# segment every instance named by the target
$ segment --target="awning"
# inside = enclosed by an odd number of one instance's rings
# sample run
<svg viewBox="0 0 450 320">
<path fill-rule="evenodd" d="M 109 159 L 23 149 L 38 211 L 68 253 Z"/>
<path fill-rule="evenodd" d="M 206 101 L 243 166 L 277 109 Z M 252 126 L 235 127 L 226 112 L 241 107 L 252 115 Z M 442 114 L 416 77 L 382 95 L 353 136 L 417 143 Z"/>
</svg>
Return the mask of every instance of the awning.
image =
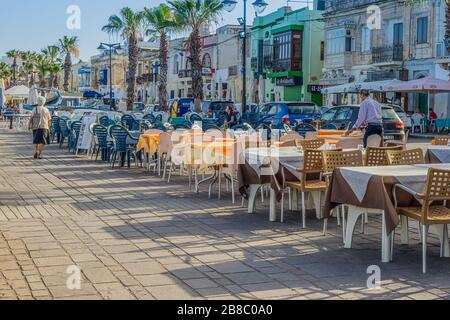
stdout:
<svg viewBox="0 0 450 320">
<path fill-rule="evenodd" d="M 10 98 L 21 98 L 26 99 L 28 98 L 30 89 L 27 87 L 23 85 L 18 85 L 20 86 L 15 86 L 5 91 L 5 95 Z"/>
<path fill-rule="evenodd" d="M 357 93 L 361 90 L 365 90 L 379 92 L 383 92 L 388 91 L 387 88 L 391 86 L 398 85 L 404 82 L 399 80 L 393 79 L 395 80 L 388 80 L 368 82 L 364 82 L 360 81 L 358 82 L 348 83 L 336 86 L 324 88 L 320 91 L 324 94 L 352 93 Z"/>
</svg>

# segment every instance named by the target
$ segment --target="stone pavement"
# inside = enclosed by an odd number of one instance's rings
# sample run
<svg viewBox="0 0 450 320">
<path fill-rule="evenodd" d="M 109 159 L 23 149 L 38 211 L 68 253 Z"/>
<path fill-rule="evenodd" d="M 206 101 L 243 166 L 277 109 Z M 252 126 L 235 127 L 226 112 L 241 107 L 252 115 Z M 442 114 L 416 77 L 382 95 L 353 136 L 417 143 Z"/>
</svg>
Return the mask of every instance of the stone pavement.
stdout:
<svg viewBox="0 0 450 320">
<path fill-rule="evenodd" d="M 186 178 L 175 176 L 173 182 L 169 184 L 140 169 L 110 169 L 108 165 L 94 162 L 82 156 L 76 157 L 52 144 L 43 160 L 33 160 L 29 134 L 0 131 L 0 299 L 322 299 L 441 299 L 450 297 L 450 260 L 440 258 L 436 239 L 432 239 L 429 252 L 429 275 L 421 275 L 421 251 L 416 232 L 412 230 L 414 238 L 409 246 L 395 245 L 394 263 L 380 264 L 380 219 L 372 216 L 364 234 L 356 232 L 354 249 L 348 250 L 342 247 L 341 232 L 334 221 L 330 222 L 330 235 L 321 235 L 322 223 L 309 214 L 307 230 L 299 229 L 300 214 L 288 213 L 285 224 L 268 222 L 268 204 L 257 203 L 257 214 L 249 215 L 242 207 L 231 205 L 230 195 L 226 193 L 223 200 L 209 200 L 204 188 L 198 196 L 188 189 Z M 381 267 L 381 289 L 367 289 L 367 268 L 373 264 Z M 73 277 L 66 272 L 73 264 L 81 269 L 81 286 L 79 290 L 68 290 L 67 281 Z"/>
</svg>

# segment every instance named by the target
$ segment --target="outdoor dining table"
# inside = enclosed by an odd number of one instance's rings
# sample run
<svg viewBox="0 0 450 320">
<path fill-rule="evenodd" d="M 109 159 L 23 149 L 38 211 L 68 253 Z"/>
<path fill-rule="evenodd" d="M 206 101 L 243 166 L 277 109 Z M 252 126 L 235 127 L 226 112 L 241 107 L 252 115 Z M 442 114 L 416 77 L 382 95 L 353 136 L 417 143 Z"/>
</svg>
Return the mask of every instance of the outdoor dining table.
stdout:
<svg viewBox="0 0 450 320">
<path fill-rule="evenodd" d="M 236 164 L 238 160 L 239 150 L 238 144 L 236 139 L 222 138 L 215 138 L 214 141 L 197 141 L 193 142 L 188 145 L 188 150 L 186 150 L 186 157 L 185 164 L 190 167 L 196 167 L 201 170 L 205 170 L 208 168 L 213 168 L 215 173 L 199 182 L 197 178 L 197 170 L 195 170 L 195 189 L 198 194 L 199 191 L 199 186 L 203 183 L 210 181 L 209 190 L 209 196 L 211 196 L 211 191 L 214 184 L 219 180 L 219 197 L 220 199 L 221 178 L 223 166 L 232 166 Z"/>
<path fill-rule="evenodd" d="M 255 203 L 257 192 L 265 185 L 270 186 L 270 210 L 269 219 L 272 223 L 277 220 L 276 207 L 276 202 L 281 200 L 283 180 L 288 181 L 297 181 L 302 177 L 299 171 L 303 166 L 303 151 L 296 147 L 270 147 L 272 148 L 265 147 L 263 148 L 250 148 L 245 151 L 245 154 L 238 168 L 238 175 L 239 191 L 244 197 L 248 199 L 248 212 L 253 213 L 255 209 Z M 312 198 L 316 212 L 320 212 L 318 198 L 318 194 L 312 192 Z M 295 192 L 293 195 L 293 201 L 295 208 L 297 203 L 297 196 Z M 307 207 L 311 208 L 312 203 L 309 200 Z"/>
<path fill-rule="evenodd" d="M 358 216 L 368 209 L 372 212 L 380 213 L 383 215 L 382 222 L 382 262 L 391 262 L 391 239 L 392 233 L 400 221 L 400 219 L 395 209 L 392 192 L 393 188 L 396 184 L 402 184 L 417 192 L 424 193 L 429 168 L 436 167 L 450 169 L 450 164 L 426 164 L 422 165 L 388 166 L 372 167 L 355 167 L 337 168 L 332 175 L 330 185 L 328 189 L 325 202 L 324 213 L 325 218 L 330 218 L 331 210 L 340 205 L 347 205 L 349 210 L 344 242 L 346 248 L 351 248 L 351 244 L 353 232 Z M 410 195 L 402 190 L 398 190 L 397 195 L 398 206 L 419 206 L 420 204 Z M 450 256 L 448 240 L 443 252 L 446 257 Z M 436 233 L 442 236 L 443 232 L 441 230 Z"/>
<path fill-rule="evenodd" d="M 450 146 L 446 146 L 430 145 L 426 153 L 426 162 L 429 163 L 450 163 Z"/>
<path fill-rule="evenodd" d="M 137 145 L 136 150 L 138 152 L 143 151 L 150 156 L 153 156 L 157 151 L 158 146 L 160 142 L 160 136 L 159 132 L 154 134 L 144 134 L 140 135 Z"/>
</svg>

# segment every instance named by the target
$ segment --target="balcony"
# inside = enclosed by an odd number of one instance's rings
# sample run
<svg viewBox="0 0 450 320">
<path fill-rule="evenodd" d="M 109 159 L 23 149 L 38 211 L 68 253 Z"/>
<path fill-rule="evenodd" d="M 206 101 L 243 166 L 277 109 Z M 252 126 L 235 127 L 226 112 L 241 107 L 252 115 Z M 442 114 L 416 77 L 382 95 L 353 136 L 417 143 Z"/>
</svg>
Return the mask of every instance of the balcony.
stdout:
<svg viewBox="0 0 450 320">
<path fill-rule="evenodd" d="M 376 4 L 380 0 L 328 0 L 330 1 L 325 1 L 325 14 L 329 14 L 333 13 L 337 11 L 349 11 L 361 8 L 366 7 L 372 4 Z"/>
<path fill-rule="evenodd" d="M 282 59 L 278 60 L 273 60 L 272 63 L 272 72 L 277 73 L 293 71 L 301 71 L 302 69 L 302 63 L 301 59 Z"/>
<path fill-rule="evenodd" d="M 371 71 L 367 72 L 367 81 L 369 82 L 380 81 L 398 79 L 398 80 L 407 81 L 408 79 L 408 70 L 402 69 L 400 70 L 378 71 Z"/>
<path fill-rule="evenodd" d="M 137 77 L 136 81 L 138 85 L 146 84 L 147 83 L 151 83 L 153 80 L 154 75 L 151 73 L 145 73 L 147 74 L 143 74 Z"/>
<path fill-rule="evenodd" d="M 403 61 L 403 46 L 402 44 L 400 45 L 386 46 L 380 47 L 376 47 L 372 48 L 371 53 L 372 51 L 372 63 L 375 64 L 390 64 Z"/>
<path fill-rule="evenodd" d="M 191 78 L 192 76 L 192 69 L 181 69 L 183 70 L 179 70 L 178 75 L 179 78 Z M 212 69 L 210 68 L 203 68 L 202 71 L 202 76 L 212 76 Z"/>
</svg>

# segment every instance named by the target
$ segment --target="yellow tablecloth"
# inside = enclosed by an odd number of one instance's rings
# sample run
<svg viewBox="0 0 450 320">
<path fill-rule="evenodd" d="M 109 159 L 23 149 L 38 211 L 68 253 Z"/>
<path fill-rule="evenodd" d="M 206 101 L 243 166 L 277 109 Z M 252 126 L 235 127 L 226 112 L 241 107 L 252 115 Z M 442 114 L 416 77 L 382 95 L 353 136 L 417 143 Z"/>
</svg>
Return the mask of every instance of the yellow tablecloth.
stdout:
<svg viewBox="0 0 450 320">
<path fill-rule="evenodd" d="M 160 142 L 160 134 L 144 134 L 140 136 L 137 146 L 137 150 L 138 152 L 142 150 L 150 155 L 154 155 L 157 151 L 158 146 Z"/>
</svg>

